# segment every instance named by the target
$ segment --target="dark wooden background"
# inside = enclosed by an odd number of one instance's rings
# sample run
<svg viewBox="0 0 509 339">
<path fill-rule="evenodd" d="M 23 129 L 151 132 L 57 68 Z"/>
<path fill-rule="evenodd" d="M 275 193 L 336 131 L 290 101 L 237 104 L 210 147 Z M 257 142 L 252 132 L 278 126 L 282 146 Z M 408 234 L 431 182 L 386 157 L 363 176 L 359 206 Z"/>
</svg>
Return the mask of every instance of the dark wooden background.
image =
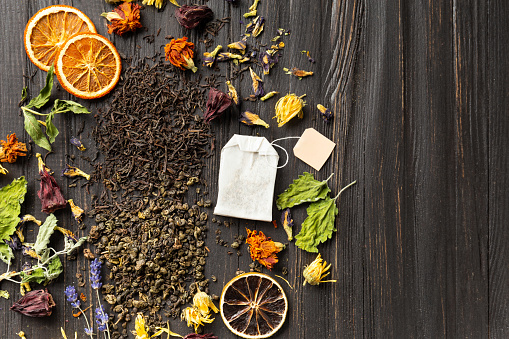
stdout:
<svg viewBox="0 0 509 339">
<path fill-rule="evenodd" d="M 509 106 L 508 28 L 509 2 L 501 0 L 399 1 L 336 0 L 290 1 L 262 0 L 258 12 L 268 19 L 260 41 L 268 44 L 279 26 L 291 30 L 281 62 L 265 78 L 265 89 L 306 95 L 305 118 L 278 129 L 272 117 L 276 100 L 243 104 L 243 109 L 253 110 L 272 125 L 268 130 L 240 125 L 233 113 L 213 123 L 218 151 L 234 133 L 266 136 L 269 140 L 298 135 L 311 126 L 335 141 L 337 146 L 330 160 L 316 176 L 322 180 L 335 171 L 331 184 L 333 194 L 355 178 L 359 183 L 339 198 L 338 232 L 319 249 L 325 260 L 332 263 L 331 275 L 338 283 L 302 287 L 302 269 L 315 258 L 290 244 L 270 275 L 279 274 L 285 266 L 292 289 L 282 282 L 291 304 L 285 325 L 274 338 L 505 338 L 509 336 L 509 233 L 506 228 L 509 209 L 507 176 L 509 120 L 505 117 Z M 99 32 L 109 37 L 125 56 L 151 56 L 162 49 L 166 35 L 187 36 L 196 43 L 201 34 L 187 32 L 176 23 L 171 3 L 160 13 L 151 6 L 142 11 L 142 23 L 148 29 L 122 38 L 108 35 L 101 13 L 112 9 L 102 0 L 22 1 L 0 0 L 0 116 L 0 137 L 15 131 L 22 141 L 28 141 L 18 107 L 22 87 L 27 84 L 33 97 L 44 84 L 45 73 L 40 71 L 28 80 L 36 69 L 25 55 L 22 39 L 25 24 L 36 11 L 51 4 L 67 4 L 81 9 L 93 20 Z M 77 261 L 65 261 L 64 275 L 48 287 L 56 300 L 57 309 L 49 319 L 30 319 L 7 309 L 19 296 L 18 286 L 2 281 L 0 288 L 11 291 L 11 300 L 0 299 L 1 338 L 14 338 L 19 330 L 25 331 L 27 338 L 59 338 L 61 325 L 71 335 L 75 329 L 83 339 L 83 319 L 74 319 L 62 293 L 66 284 L 77 284 L 76 273 L 89 264 L 80 254 Z M 243 257 L 227 256 L 228 249 L 214 244 L 214 231 L 221 227 L 223 239 L 231 243 L 235 234 L 245 234 L 244 226 L 254 227 L 283 242 L 286 237 L 281 227 L 275 230 L 272 224 L 232 220 L 230 229 L 212 224 L 207 244 L 211 251 L 205 275 L 217 275 L 218 282 L 210 284 L 211 293 L 220 294 L 223 284 L 234 276 L 236 269 L 248 271 L 250 260 L 243 245 Z M 86 155 L 93 157 L 96 149 L 89 133 L 94 125 L 93 116 L 57 116 L 56 123 L 61 132 L 54 144 L 55 154 L 48 155 L 48 165 L 58 173 L 66 160 L 66 154 L 77 156 L 76 164 L 88 172 L 91 168 L 67 140 L 86 122 L 82 138 L 88 148 Z M 22 174 L 29 180 L 29 192 L 22 211 L 41 217 L 35 156 L 6 165 L 11 174 L 0 177 L 1 187 Z M 244 28 L 238 23 L 251 1 L 241 0 L 237 8 L 222 0 L 208 1 L 217 18 L 232 18 L 215 39 L 215 45 L 237 41 Z M 278 171 L 276 193 L 282 192 L 299 174 L 312 169 L 292 156 L 288 166 Z M 69 180 L 57 177 L 65 196 L 90 209 L 90 198 L 82 188 L 68 188 Z M 218 152 L 207 161 L 206 179 L 215 198 L 219 159 Z M 78 230 L 68 210 L 57 213 L 61 225 L 86 235 L 95 221 L 85 218 L 86 230 Z M 282 67 L 298 67 L 316 72 L 312 77 L 301 80 L 284 74 Z M 218 318 L 204 329 L 226 339 L 233 336 Z M 318 117 L 317 102 L 334 109 L 335 119 L 329 126 Z M 234 82 L 242 98 L 251 94 L 247 73 L 245 80 Z M 80 101 L 94 112 L 108 103 L 108 97 L 102 100 Z M 295 209 L 296 232 L 305 217 L 305 206 Z M 190 333 L 179 320 L 172 320 L 172 329 L 182 334 Z M 161 32 L 152 45 L 143 39 L 144 35 L 155 34 L 160 27 Z M 300 50 L 310 50 L 317 64 L 310 64 Z M 53 97 L 72 99 L 65 91 L 56 88 Z M 230 77 L 231 69 L 224 63 L 220 73 Z M 207 49 L 199 42 L 196 49 L 200 55 Z M 281 144 L 291 150 L 295 141 L 286 141 Z M 92 296 L 89 286 L 78 290 Z M 18 254 L 16 266 L 23 260 Z"/>
</svg>

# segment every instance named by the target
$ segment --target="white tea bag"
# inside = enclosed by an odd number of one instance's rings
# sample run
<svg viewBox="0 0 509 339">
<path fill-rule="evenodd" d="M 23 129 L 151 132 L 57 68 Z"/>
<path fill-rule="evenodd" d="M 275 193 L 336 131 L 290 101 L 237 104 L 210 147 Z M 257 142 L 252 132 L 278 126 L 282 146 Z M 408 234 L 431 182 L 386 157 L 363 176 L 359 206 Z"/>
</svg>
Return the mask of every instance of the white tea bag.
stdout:
<svg viewBox="0 0 509 339">
<path fill-rule="evenodd" d="M 277 168 L 279 157 L 276 151 L 266 138 L 240 135 L 235 134 L 222 149 L 218 182 L 218 196 L 214 214 L 218 215 L 271 222 L 272 218 L 273 197 Z"/>
</svg>

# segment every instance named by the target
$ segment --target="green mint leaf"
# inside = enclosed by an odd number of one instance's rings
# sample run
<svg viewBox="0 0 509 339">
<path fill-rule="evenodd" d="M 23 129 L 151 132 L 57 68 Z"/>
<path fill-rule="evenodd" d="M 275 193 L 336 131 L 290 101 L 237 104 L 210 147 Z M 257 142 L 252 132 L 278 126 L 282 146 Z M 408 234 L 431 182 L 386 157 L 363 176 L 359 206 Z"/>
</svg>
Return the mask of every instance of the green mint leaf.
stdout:
<svg viewBox="0 0 509 339">
<path fill-rule="evenodd" d="M 51 152 L 51 146 L 50 144 L 44 135 L 39 124 L 37 120 L 33 114 L 24 110 L 23 109 L 24 119 L 24 125 L 25 129 L 35 143 L 39 146 Z"/>
<path fill-rule="evenodd" d="M 63 113 L 63 112 L 70 111 L 76 114 L 89 114 L 90 112 L 87 108 L 76 102 L 69 100 L 64 100 L 56 99 L 54 105 L 53 110 L 59 111 Z"/>
<path fill-rule="evenodd" d="M 46 283 L 50 282 L 52 280 L 56 279 L 62 272 L 63 271 L 61 259 L 60 260 L 59 256 L 54 256 L 52 260 L 50 262 L 48 266 L 48 270 L 46 271 L 45 272 L 45 277 L 47 281 Z"/>
<path fill-rule="evenodd" d="M 54 142 L 56 137 L 58 136 L 59 132 L 55 125 L 52 122 L 55 115 L 55 111 L 53 109 L 46 117 L 45 124 L 46 122 L 46 134 L 48 137 L 50 143 Z"/>
<path fill-rule="evenodd" d="M 39 231 L 34 245 L 34 249 L 38 255 L 43 254 L 47 249 L 47 245 L 49 244 L 50 238 L 54 231 L 55 227 L 57 224 L 57 218 L 51 213 L 46 219 L 44 223 L 39 227 Z"/>
<path fill-rule="evenodd" d="M 22 283 L 30 282 L 34 282 L 40 284 L 41 284 L 47 280 L 45 276 L 45 271 L 40 267 L 35 269 L 30 272 L 32 274 L 27 274 L 23 272 L 20 273 L 20 277 L 22 278 Z"/>
<path fill-rule="evenodd" d="M 330 178 L 323 181 L 319 181 L 315 180 L 313 175 L 305 171 L 299 178 L 293 181 L 289 188 L 279 195 L 276 202 L 277 208 L 280 210 L 298 205 L 307 202 L 314 202 L 325 198 L 330 191 L 329 187 L 327 186 L 327 182 Z"/>
<path fill-rule="evenodd" d="M 21 106 L 26 100 L 28 96 L 28 87 L 25 87 L 22 89 L 21 98 L 18 105 Z"/>
<path fill-rule="evenodd" d="M 75 243 L 70 239 L 69 239 L 66 237 L 64 237 L 65 246 L 64 248 L 64 252 L 65 250 L 67 255 L 73 254 L 72 253 L 73 251 L 77 249 L 86 241 L 87 241 L 88 237 L 83 237 L 77 240 L 79 241 Z"/>
<path fill-rule="evenodd" d="M 317 246 L 321 243 L 332 237 L 332 233 L 336 230 L 334 226 L 335 218 L 338 213 L 338 209 L 336 205 L 336 201 L 328 196 L 326 198 L 320 201 L 312 203 L 307 209 L 308 216 L 302 224 L 301 232 L 295 236 L 296 240 L 295 245 L 304 250 L 310 252 L 318 252 Z"/>
<path fill-rule="evenodd" d="M 0 242 L 0 261 L 1 259 L 4 263 L 9 264 L 11 263 L 11 261 L 14 257 L 12 250 L 6 243 L 2 242 L 1 244 Z"/>
<path fill-rule="evenodd" d="M 53 85 L 54 71 L 54 69 L 53 64 L 48 71 L 46 79 L 46 83 L 43 89 L 42 89 L 37 97 L 32 99 L 26 107 L 29 108 L 33 107 L 40 108 L 46 104 L 49 101 Z"/>
<path fill-rule="evenodd" d="M 27 191 L 27 182 L 23 176 L 18 179 L 14 179 L 12 183 L 0 189 L 0 258 L 5 262 L 9 261 L 12 257 L 12 253 L 9 246 L 5 244 L 3 240 L 8 239 L 15 231 L 20 220 L 19 216 L 24 198 Z"/>
</svg>

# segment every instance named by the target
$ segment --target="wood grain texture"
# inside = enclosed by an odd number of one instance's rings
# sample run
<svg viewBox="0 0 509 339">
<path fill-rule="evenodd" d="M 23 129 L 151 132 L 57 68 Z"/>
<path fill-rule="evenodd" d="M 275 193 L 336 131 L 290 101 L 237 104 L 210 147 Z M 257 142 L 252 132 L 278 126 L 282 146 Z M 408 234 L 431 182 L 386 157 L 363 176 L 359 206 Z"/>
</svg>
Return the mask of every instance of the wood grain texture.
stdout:
<svg viewBox="0 0 509 339">
<path fill-rule="evenodd" d="M 278 129 L 273 119 L 276 97 L 264 103 L 243 101 L 241 109 L 256 112 L 272 126 L 268 129 L 239 125 L 236 109 L 213 123 L 216 153 L 208 159 L 204 174 L 212 200 L 216 197 L 220 150 L 234 133 L 265 136 L 269 140 L 298 135 L 311 126 L 336 142 L 334 153 L 320 172 L 314 171 L 291 154 L 288 165 L 278 171 L 275 191 L 278 195 L 303 171 L 312 171 L 320 181 L 335 173 L 330 183 L 333 195 L 354 179 L 359 182 L 338 199 L 337 233 L 318 249 L 326 261 L 332 263 L 331 276 L 338 283 L 302 287 L 302 269 L 316 257 L 290 244 L 281 254 L 280 261 L 269 275 L 281 275 L 283 266 L 288 268 L 289 287 L 282 283 L 291 304 L 285 325 L 273 338 L 503 338 L 509 336 L 508 233 L 506 229 L 509 160 L 507 155 L 509 126 L 506 112 L 509 105 L 507 54 L 509 2 L 497 1 L 376 1 L 356 0 L 284 1 L 262 0 L 257 10 L 268 20 L 259 41 L 268 44 L 278 28 L 291 29 L 291 35 L 282 38 L 286 45 L 282 59 L 264 78 L 266 91 L 307 94 L 304 120 L 296 120 Z M 31 0 L 24 6 L 13 0 L 0 1 L 2 35 L 0 53 L 0 139 L 11 131 L 28 141 L 17 106 L 22 87 L 27 85 L 33 98 L 44 83 L 45 74 L 32 65 L 25 54 L 21 37 L 26 22 L 39 9 L 52 4 L 72 5 L 84 11 L 94 22 L 100 34 L 108 36 L 123 55 L 139 59 L 160 53 L 168 35 L 178 37 L 186 35 L 195 42 L 197 56 L 216 46 L 239 40 L 245 28 L 239 21 L 251 3 L 243 0 L 235 7 L 222 0 L 207 1 L 217 18 L 231 17 L 231 22 L 221 30 L 210 48 L 199 42 L 203 34 L 181 28 L 175 20 L 171 3 L 161 12 L 149 6 L 142 11 L 142 23 L 147 29 L 125 37 L 109 36 L 101 13 L 113 8 L 101 0 Z M 11 292 L 11 300 L 0 299 L 0 318 L 2 338 L 14 338 L 19 330 L 24 330 L 28 338 L 60 338 L 60 327 L 83 338 L 83 319 L 74 319 L 62 293 L 66 285 L 77 284 L 76 274 L 82 274 L 88 283 L 88 263 L 81 254 L 76 261 L 65 261 L 65 275 L 49 286 L 58 306 L 50 319 L 31 319 L 7 310 L 19 296 L 18 287 L 2 281 L 0 288 Z M 245 234 L 245 227 L 262 230 L 277 241 L 285 241 L 286 233 L 268 223 L 216 217 L 231 222 L 229 229 L 210 222 L 207 245 L 211 250 L 205 270 L 206 276 L 216 275 L 218 282 L 209 284 L 212 293 L 220 295 L 222 287 L 240 269 L 248 272 L 251 261 L 244 245 L 241 256 L 226 254 L 229 249 L 215 244 L 215 231 L 219 229 L 224 240 L 231 243 L 236 234 Z M 88 172 L 93 168 L 67 140 L 85 125 L 81 138 L 87 147 L 87 156 L 94 158 L 96 149 L 90 134 L 97 109 L 108 106 L 108 98 L 92 101 L 76 100 L 92 110 L 92 115 L 59 117 L 54 121 L 61 131 L 54 144 L 55 153 L 48 156 L 48 166 L 58 172 L 73 154 L 77 166 Z M 12 172 L 0 178 L 1 187 L 22 174 L 29 180 L 29 191 L 22 211 L 44 219 L 37 196 L 36 159 L 32 155 L 6 167 Z M 67 178 L 56 177 L 66 196 L 88 210 L 91 206 L 90 196 L 83 187 L 69 188 Z M 86 229 L 80 231 L 67 210 L 56 213 L 60 225 L 85 236 L 95 220 L 85 219 Z M 242 99 L 252 93 L 249 74 L 232 80 Z M 206 329 L 222 338 L 233 338 L 218 316 Z M 283 73 L 283 67 L 296 67 L 314 72 L 314 76 L 300 80 Z M 319 103 L 334 110 L 335 116 L 331 125 L 322 121 L 315 106 Z M 298 206 L 293 212 L 297 232 L 306 215 L 305 206 Z M 220 64 L 221 82 L 235 76 L 231 64 Z M 182 334 L 190 332 L 180 320 L 171 320 L 171 329 Z M 52 97 L 77 100 L 57 86 Z M 80 289 L 96 304 L 97 299 L 88 286 Z M 296 140 L 286 140 L 279 143 L 290 151 Z M 310 63 L 301 52 L 308 49 L 316 64 Z M 158 33 L 153 44 L 146 41 L 144 36 Z M 89 192 L 98 194 L 102 188 L 96 184 Z M 23 258 L 16 258 L 15 267 L 20 268 Z M 280 219 L 274 205 L 273 218 Z M 29 232 L 28 239 L 35 240 L 34 232 Z M 202 75 L 212 71 L 200 67 Z M 32 145 L 32 153 L 42 150 Z"/>
</svg>

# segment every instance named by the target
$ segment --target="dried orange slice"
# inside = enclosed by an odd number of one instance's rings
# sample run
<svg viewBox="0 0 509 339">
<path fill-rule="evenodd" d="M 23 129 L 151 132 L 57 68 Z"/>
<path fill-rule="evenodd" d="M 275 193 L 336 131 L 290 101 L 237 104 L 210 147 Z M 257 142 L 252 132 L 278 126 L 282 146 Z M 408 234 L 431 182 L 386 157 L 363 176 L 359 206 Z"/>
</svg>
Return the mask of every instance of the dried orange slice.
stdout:
<svg viewBox="0 0 509 339">
<path fill-rule="evenodd" d="M 285 294 L 279 283 L 271 277 L 265 274 L 254 272 L 250 272 L 237 276 L 227 283 L 222 292 L 220 302 L 220 312 L 224 323 L 234 334 L 244 338 L 266 338 L 271 336 L 279 330 L 283 324 L 285 320 L 288 308 L 288 302 Z"/>
<path fill-rule="evenodd" d="M 39 10 L 27 23 L 24 34 L 24 44 L 26 52 L 31 61 L 38 67 L 44 71 L 48 71 L 54 60 L 60 46 L 72 35 L 82 32 L 97 32 L 95 27 L 91 20 L 82 12 L 76 8 L 64 5 L 54 5 Z"/>
<path fill-rule="evenodd" d="M 86 99 L 90 99 L 102 97 L 111 91 L 117 83 L 120 77 L 121 69 L 121 59 L 114 45 L 107 38 L 95 33 L 79 33 L 69 38 L 61 47 L 55 61 L 55 73 L 62 87 L 75 96 Z"/>
</svg>

